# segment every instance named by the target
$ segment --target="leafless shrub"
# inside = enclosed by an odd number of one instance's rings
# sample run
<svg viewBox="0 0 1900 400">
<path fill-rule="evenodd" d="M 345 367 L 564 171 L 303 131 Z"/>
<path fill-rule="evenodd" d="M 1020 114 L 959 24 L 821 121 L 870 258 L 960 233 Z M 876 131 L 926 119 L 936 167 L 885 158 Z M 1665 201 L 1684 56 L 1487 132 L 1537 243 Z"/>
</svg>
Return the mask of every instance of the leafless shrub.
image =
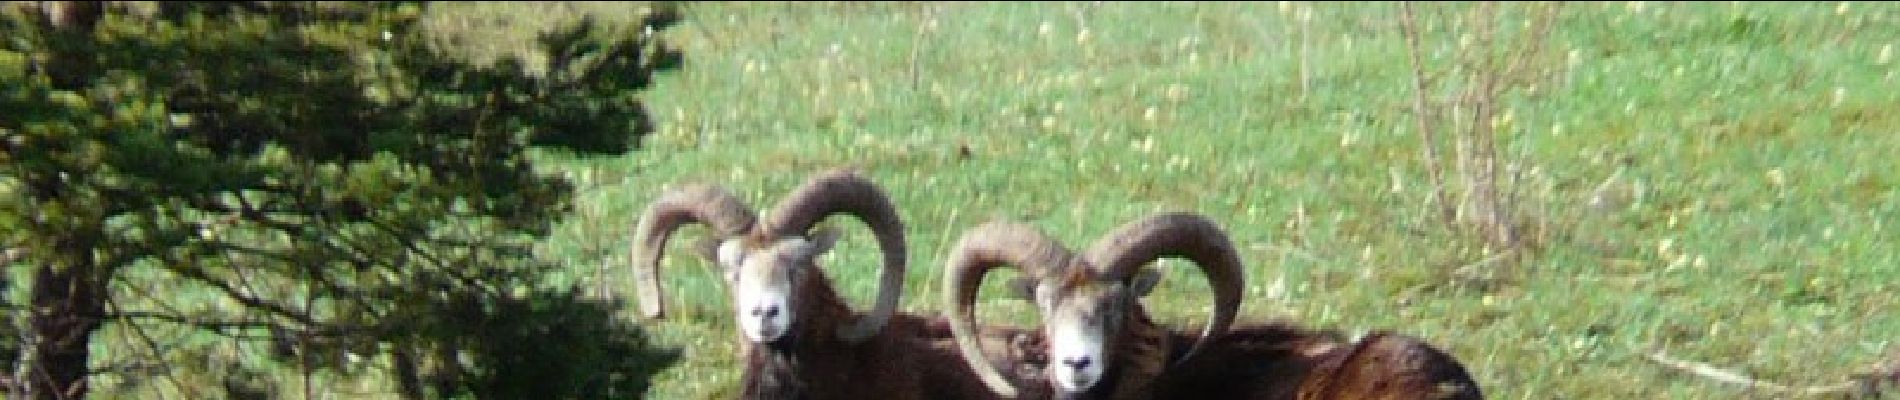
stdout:
<svg viewBox="0 0 1900 400">
<path fill-rule="evenodd" d="M 1483 265 L 1516 260 L 1532 242 L 1527 238 L 1519 191 L 1521 178 L 1500 162 L 1499 140 L 1511 133 L 1512 110 L 1502 103 L 1513 95 L 1534 89 L 1550 75 L 1547 46 L 1561 4 L 1553 2 L 1503 4 L 1484 1 L 1468 8 L 1434 3 L 1435 11 L 1457 11 L 1459 15 L 1432 15 L 1446 27 L 1438 32 L 1452 37 L 1452 51 L 1444 64 L 1434 64 L 1429 55 L 1436 46 L 1426 41 L 1433 30 L 1421 25 L 1419 13 L 1412 1 L 1399 3 L 1399 27 L 1408 49 L 1413 78 L 1411 106 L 1422 146 L 1422 159 L 1430 180 L 1429 204 L 1438 220 L 1457 232 L 1470 234 L 1481 240 L 1488 255 Z M 1450 155 L 1441 149 L 1447 135 L 1453 145 Z"/>
</svg>

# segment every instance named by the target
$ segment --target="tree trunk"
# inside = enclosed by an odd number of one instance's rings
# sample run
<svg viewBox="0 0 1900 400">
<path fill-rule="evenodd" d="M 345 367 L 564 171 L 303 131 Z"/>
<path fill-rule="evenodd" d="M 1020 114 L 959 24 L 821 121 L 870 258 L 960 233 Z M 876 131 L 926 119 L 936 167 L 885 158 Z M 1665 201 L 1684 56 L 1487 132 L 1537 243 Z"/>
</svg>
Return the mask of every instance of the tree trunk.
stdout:
<svg viewBox="0 0 1900 400">
<path fill-rule="evenodd" d="M 105 311 L 104 277 L 94 256 L 97 240 L 97 230 L 79 229 L 57 239 L 35 272 L 31 293 L 30 348 L 23 348 L 27 360 L 24 398 L 41 399 L 78 399 L 85 398 L 90 365 L 89 348 L 91 336 L 100 327 Z M 51 30 L 57 48 L 48 61 L 48 71 L 57 86 L 67 90 L 86 87 L 97 69 L 83 44 L 89 41 L 94 26 L 105 11 L 105 1 L 59 1 L 41 3 L 45 24 L 42 28 Z M 48 198 L 54 198 L 63 185 L 54 178 L 30 185 Z"/>
<path fill-rule="evenodd" d="M 92 243 L 82 238 L 63 239 L 58 247 L 60 259 L 69 260 L 66 265 L 44 264 L 36 270 L 32 290 L 31 334 L 33 338 L 31 350 L 26 398 L 41 399 L 79 399 L 85 397 L 87 390 L 86 380 L 89 369 L 89 345 L 92 334 L 98 330 L 105 312 L 104 287 L 91 257 Z"/>
<path fill-rule="evenodd" d="M 420 374 L 420 369 L 412 348 L 406 342 L 399 341 L 393 345 L 392 355 L 398 380 L 398 387 L 401 398 L 405 400 L 417 400 L 426 398 Z"/>
<path fill-rule="evenodd" d="M 97 22 L 105 12 L 105 1 L 58 1 L 56 2 L 44 2 L 42 10 L 46 25 L 42 28 L 50 28 L 56 41 L 60 43 L 54 48 L 71 49 L 76 42 L 88 41 Z M 60 51 L 51 55 L 48 61 L 48 72 L 55 86 L 64 89 L 76 89 L 85 87 L 97 68 L 93 64 L 92 55 L 82 52 Z"/>
</svg>

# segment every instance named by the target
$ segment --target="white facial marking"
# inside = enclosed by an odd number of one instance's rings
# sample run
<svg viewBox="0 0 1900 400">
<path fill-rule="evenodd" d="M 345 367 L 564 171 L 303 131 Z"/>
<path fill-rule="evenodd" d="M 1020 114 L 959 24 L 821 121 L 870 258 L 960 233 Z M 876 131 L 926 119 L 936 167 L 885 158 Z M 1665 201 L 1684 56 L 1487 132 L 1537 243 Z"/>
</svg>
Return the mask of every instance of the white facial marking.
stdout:
<svg viewBox="0 0 1900 400">
<path fill-rule="evenodd" d="M 1095 311 L 1090 308 L 1099 306 L 1094 296 L 1077 293 L 1058 304 L 1050 304 L 1055 291 L 1038 289 L 1038 294 L 1046 320 L 1044 325 L 1049 339 L 1049 377 L 1056 387 L 1064 392 L 1073 393 L 1086 391 L 1098 383 L 1106 370 L 1105 327 Z"/>
<path fill-rule="evenodd" d="M 792 271 L 784 265 L 805 245 L 803 240 L 792 239 L 765 250 L 748 255 L 737 241 L 722 244 L 718 250 L 720 261 L 732 272 L 728 278 L 732 286 L 734 312 L 741 332 L 750 341 L 763 344 L 777 340 L 789 332 L 794 319 L 792 299 Z"/>
<path fill-rule="evenodd" d="M 757 343 L 764 343 L 776 340 L 787 332 L 790 324 L 792 310 L 789 306 L 787 285 L 783 281 L 775 282 L 762 279 L 750 279 L 742 276 L 741 280 L 735 284 L 735 311 L 742 333 L 750 340 Z"/>
<path fill-rule="evenodd" d="M 736 271 L 735 267 L 741 263 L 743 256 L 743 244 L 738 240 L 726 240 L 721 242 L 717 248 L 717 262 L 722 266 L 732 271 Z"/>
<path fill-rule="evenodd" d="M 1080 392 L 1089 389 L 1100 379 L 1104 367 L 1103 356 L 1103 340 L 1099 326 L 1092 326 L 1078 319 L 1070 319 L 1066 321 L 1052 321 L 1048 327 L 1050 340 L 1050 377 L 1057 387 L 1066 392 Z"/>
</svg>

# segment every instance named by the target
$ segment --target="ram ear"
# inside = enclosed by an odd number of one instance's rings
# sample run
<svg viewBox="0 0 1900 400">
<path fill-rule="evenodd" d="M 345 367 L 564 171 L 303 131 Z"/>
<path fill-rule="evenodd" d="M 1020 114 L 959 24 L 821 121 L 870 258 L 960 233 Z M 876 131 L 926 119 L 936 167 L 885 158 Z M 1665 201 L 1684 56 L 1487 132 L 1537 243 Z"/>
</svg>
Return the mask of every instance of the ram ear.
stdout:
<svg viewBox="0 0 1900 400">
<path fill-rule="evenodd" d="M 1137 298 L 1144 297 L 1152 293 L 1161 278 L 1161 272 L 1158 268 L 1150 266 L 1151 267 L 1142 268 L 1131 278 L 1128 285 L 1130 292 Z"/>
<path fill-rule="evenodd" d="M 1039 283 L 1035 278 L 1024 276 L 1019 276 L 1011 279 L 1007 281 L 1007 297 L 1012 299 L 1028 301 L 1032 302 L 1036 301 L 1036 289 Z"/>
<path fill-rule="evenodd" d="M 807 235 L 807 240 L 810 245 L 809 250 L 810 252 L 809 256 L 815 258 L 834 248 L 841 238 L 844 232 L 842 230 L 835 227 L 826 226 L 813 229 Z"/>
</svg>

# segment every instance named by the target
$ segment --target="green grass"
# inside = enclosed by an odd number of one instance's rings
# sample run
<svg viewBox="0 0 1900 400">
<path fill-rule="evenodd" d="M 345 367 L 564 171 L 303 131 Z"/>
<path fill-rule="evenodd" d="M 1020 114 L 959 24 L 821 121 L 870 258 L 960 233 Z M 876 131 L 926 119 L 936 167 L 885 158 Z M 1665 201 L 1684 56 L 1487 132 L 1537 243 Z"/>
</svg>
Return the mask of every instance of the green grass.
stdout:
<svg viewBox="0 0 1900 400">
<path fill-rule="evenodd" d="M 1656 367 L 1639 356 L 1656 348 L 1786 384 L 1828 384 L 1875 362 L 1900 328 L 1896 314 L 1899 192 L 1900 106 L 1893 63 L 1879 54 L 1900 41 L 1900 8 L 1882 4 L 1598 3 L 1566 7 L 1552 46 L 1566 58 L 1558 80 L 1536 97 L 1512 103 L 1506 150 L 1524 158 L 1526 209 L 1550 226 L 1551 247 L 1498 287 L 1461 286 L 1450 271 L 1476 258 L 1424 215 L 1424 176 L 1408 109 L 1410 75 L 1389 3 L 1296 5 L 1207 3 L 1118 4 L 996 2 L 964 4 L 696 4 L 669 36 L 689 57 L 685 69 L 664 78 L 648 98 L 661 129 L 644 150 L 622 158 L 566 161 L 583 191 L 580 214 L 548 244 L 586 280 L 601 263 L 613 269 L 608 285 L 629 294 L 625 244 L 637 211 L 669 185 L 692 181 L 725 183 L 755 203 L 775 201 L 814 170 L 857 165 L 892 193 L 909 225 L 913 252 L 903 306 L 912 313 L 937 311 L 939 270 L 946 248 L 962 231 L 994 216 L 1026 219 L 1078 248 L 1120 223 L 1163 209 L 1202 212 L 1226 225 L 1250 262 L 1245 319 L 1283 318 L 1348 331 L 1391 329 L 1426 338 L 1461 358 L 1493 398 L 1731 398 L 1745 393 Z M 739 373 L 723 292 L 706 266 L 683 254 L 668 259 L 666 284 L 679 317 L 653 325 L 665 345 L 685 347 L 687 360 L 659 377 L 655 398 L 696 398 L 729 392 Z M 856 235 L 824 260 L 838 288 L 859 305 L 874 291 L 874 253 L 868 235 Z M 1177 268 L 1149 303 L 1162 320 L 1183 327 L 1203 319 L 1205 283 Z M 1586 208 L 1590 192 L 1619 168 L 1618 158 L 1630 162 L 1612 189 L 1624 199 L 1610 209 Z M 1299 6 L 1315 12 L 1305 57 L 1311 91 L 1301 94 Z M 992 299 L 983 313 L 1020 316 L 996 322 L 1035 323 L 1024 304 Z"/>
<path fill-rule="evenodd" d="M 1392 4 L 1090 3 L 701 3 L 690 6 L 685 23 L 664 33 L 687 57 L 685 69 L 664 76 L 646 98 L 660 128 L 642 150 L 622 157 L 578 159 L 547 155 L 581 187 L 578 212 L 543 249 L 574 267 L 572 279 L 590 281 L 598 265 L 611 268 L 607 285 L 629 296 L 628 235 L 639 211 L 669 185 L 695 181 L 722 183 L 763 208 L 813 172 L 834 166 L 857 165 L 892 194 L 908 225 L 912 252 L 902 310 L 935 313 L 943 255 L 961 232 L 993 217 L 1017 218 L 1040 226 L 1077 248 L 1117 225 L 1161 209 L 1200 212 L 1225 224 L 1249 263 L 1244 320 L 1284 319 L 1352 332 L 1386 328 L 1421 337 L 1459 356 L 1492 398 L 1734 398 L 1747 393 L 1657 367 L 1640 356 L 1657 349 L 1787 384 L 1829 384 L 1878 360 L 1900 330 L 1900 218 L 1900 92 L 1891 47 L 1900 43 L 1900 7 L 1873 3 L 1583 3 L 1567 5 L 1551 45 L 1565 64 L 1537 96 L 1512 101 L 1505 150 L 1522 161 L 1525 212 L 1546 223 L 1550 247 L 1495 286 L 1466 285 L 1452 271 L 1476 260 L 1466 241 L 1442 232 L 1425 213 L 1425 177 L 1409 111 L 1410 75 Z M 739 375 L 736 342 L 718 277 L 684 251 L 696 228 L 677 239 L 663 272 L 674 317 L 651 325 L 661 345 L 684 349 L 684 360 L 657 378 L 653 398 L 716 398 L 730 395 Z M 854 233 L 822 262 L 845 297 L 864 306 L 875 289 L 875 246 L 857 222 L 837 221 Z M 624 17 L 632 4 L 597 4 L 559 10 L 516 3 L 443 8 L 511 33 L 575 12 Z M 1206 284 L 1176 262 L 1148 304 L 1160 320 L 1184 328 L 1204 319 Z M 1029 306 L 992 296 L 980 309 L 995 322 L 1034 324 Z M 1588 208 L 1589 193 L 1621 167 L 1613 208 Z M 1309 6 L 1316 21 L 1303 37 L 1296 15 Z"/>
</svg>

